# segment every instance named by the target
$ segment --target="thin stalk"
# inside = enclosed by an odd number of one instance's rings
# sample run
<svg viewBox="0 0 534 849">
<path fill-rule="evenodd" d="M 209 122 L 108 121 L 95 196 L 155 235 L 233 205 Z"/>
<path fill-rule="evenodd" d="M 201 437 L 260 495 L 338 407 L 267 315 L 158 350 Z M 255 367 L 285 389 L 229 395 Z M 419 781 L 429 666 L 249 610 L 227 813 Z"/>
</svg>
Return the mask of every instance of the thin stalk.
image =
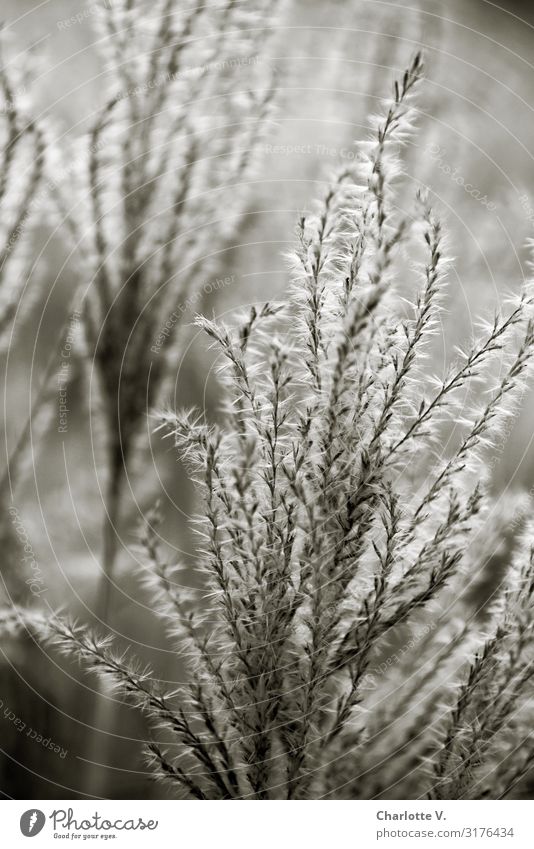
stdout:
<svg viewBox="0 0 534 849">
<path fill-rule="evenodd" d="M 112 626 L 111 617 L 115 567 L 119 550 L 119 540 L 118 525 L 120 517 L 125 465 L 125 460 L 120 443 L 112 438 L 109 453 L 109 476 L 106 490 L 102 536 L 102 569 L 97 590 L 94 614 L 101 626 L 111 630 Z M 109 776 L 105 765 L 106 755 L 108 751 L 108 735 L 113 738 L 114 730 L 117 726 L 117 715 L 121 706 L 113 700 L 111 683 L 105 679 L 100 679 L 93 692 L 93 701 L 87 739 L 86 760 L 87 758 L 84 792 L 92 796 L 106 797 Z"/>
<path fill-rule="evenodd" d="M 124 459 L 120 446 L 110 449 L 109 476 L 105 501 L 105 512 L 102 533 L 102 568 L 94 613 L 99 622 L 106 626 L 111 626 L 109 620 L 115 568 L 119 547 L 118 521 L 119 523 L 124 477 Z"/>
</svg>

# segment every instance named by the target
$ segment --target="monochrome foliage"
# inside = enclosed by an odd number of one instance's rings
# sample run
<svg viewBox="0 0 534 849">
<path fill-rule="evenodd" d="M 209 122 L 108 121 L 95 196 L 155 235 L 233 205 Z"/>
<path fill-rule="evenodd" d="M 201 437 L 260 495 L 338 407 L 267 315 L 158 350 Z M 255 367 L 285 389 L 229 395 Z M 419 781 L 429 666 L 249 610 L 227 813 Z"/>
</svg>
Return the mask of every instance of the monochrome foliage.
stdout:
<svg viewBox="0 0 534 849">
<path fill-rule="evenodd" d="M 123 488 L 147 409 L 158 401 L 171 355 L 176 352 L 180 307 L 201 282 L 234 231 L 244 206 L 244 184 L 254 162 L 254 155 L 268 123 L 275 88 L 273 72 L 258 47 L 279 4 L 259 0 L 246 4 L 230 0 L 217 5 L 195 4 L 183 9 L 172 0 L 150 4 L 137 0 L 127 3 L 100 3 L 96 17 L 106 94 L 82 149 L 78 138 L 72 145 L 68 192 L 65 181 L 55 181 L 55 199 L 76 250 L 83 258 L 83 313 L 86 347 L 85 358 L 98 377 L 98 418 L 105 424 L 107 485 L 103 538 L 103 576 L 98 615 L 106 621 L 117 549 Z"/>
<path fill-rule="evenodd" d="M 198 486 L 200 503 L 193 523 L 199 542 L 194 565 L 170 562 L 159 549 L 156 512 L 149 518 L 142 536 L 146 563 L 142 574 L 179 656 L 187 660 L 188 682 L 168 693 L 152 672 L 86 627 L 59 619 L 37 626 L 42 637 L 105 677 L 153 721 L 155 736 L 148 755 L 154 771 L 181 795 L 199 799 L 417 798 L 452 799 L 502 797 L 518 791 L 534 760 L 530 739 L 534 570 L 533 528 L 525 521 L 502 583 L 480 617 L 469 600 L 469 590 L 502 532 L 485 462 L 509 416 L 515 415 L 534 352 L 533 298 L 529 283 L 494 319 L 481 324 L 477 339 L 456 353 L 444 374 L 431 375 L 426 364 L 440 328 L 448 260 L 441 224 L 424 192 L 418 191 L 412 211 L 402 212 L 395 203 L 402 173 L 399 150 L 413 132 L 417 112 L 413 98 L 422 74 L 422 59 L 417 54 L 374 120 L 372 137 L 359 145 L 357 159 L 337 174 L 313 212 L 300 218 L 291 263 L 291 285 L 286 302 L 253 307 L 232 325 L 201 317 L 196 322 L 215 346 L 225 400 L 220 422 L 210 422 L 199 412 L 163 413 L 158 423 Z M 139 292 L 156 294 L 176 255 L 165 242 L 162 255 L 148 251 L 146 271 L 140 259 L 147 233 L 123 253 L 124 263 L 134 257 Z M 98 294 L 105 312 L 114 301 L 112 278 L 124 281 L 132 274 L 103 244 L 97 250 Z M 135 234 L 135 215 L 154 198 L 147 169 L 122 176 L 132 182 L 126 232 Z M 133 113 L 142 106 L 131 100 L 111 105 L 104 120 L 118 107 L 129 126 L 143 117 Z M 92 200 L 99 202 L 104 164 L 95 157 Z M 144 134 L 131 140 L 142 160 Z"/>
</svg>

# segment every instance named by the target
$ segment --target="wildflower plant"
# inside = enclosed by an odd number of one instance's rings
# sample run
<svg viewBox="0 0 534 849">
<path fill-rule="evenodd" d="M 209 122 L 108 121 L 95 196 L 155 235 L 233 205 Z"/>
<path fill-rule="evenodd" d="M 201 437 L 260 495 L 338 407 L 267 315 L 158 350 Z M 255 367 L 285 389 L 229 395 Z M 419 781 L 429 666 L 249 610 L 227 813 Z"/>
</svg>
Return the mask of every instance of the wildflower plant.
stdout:
<svg viewBox="0 0 534 849">
<path fill-rule="evenodd" d="M 375 120 L 372 137 L 359 146 L 359 158 L 337 174 L 314 212 L 299 219 L 288 302 L 254 307 L 231 326 L 201 317 L 196 321 L 217 350 L 225 401 L 221 422 L 211 423 L 199 413 L 162 414 L 160 425 L 198 485 L 201 501 L 194 525 L 200 540 L 194 566 L 203 584 L 200 591 L 185 588 L 191 577 L 189 564 L 169 562 L 158 546 L 157 523 L 151 516 L 143 535 L 146 564 L 143 574 L 179 655 L 187 659 L 188 681 L 168 693 L 152 672 L 85 627 L 58 619 L 40 628 L 52 644 L 107 678 L 152 720 L 156 730 L 149 748 L 152 767 L 180 795 L 199 799 L 416 798 L 498 798 L 517 791 L 532 764 L 534 749 L 530 740 L 534 563 L 532 527 L 528 524 L 481 626 L 465 596 L 471 580 L 484 567 L 485 543 L 493 540 L 495 500 L 483 462 L 500 427 L 516 409 L 534 351 L 533 301 L 529 286 L 479 331 L 471 346 L 459 351 L 443 375 L 429 375 L 426 363 L 438 330 L 448 260 L 442 227 L 425 194 L 418 193 L 413 213 L 401 214 L 395 205 L 401 146 L 412 135 L 416 113 L 414 97 L 423 69 L 417 54 Z"/>
</svg>

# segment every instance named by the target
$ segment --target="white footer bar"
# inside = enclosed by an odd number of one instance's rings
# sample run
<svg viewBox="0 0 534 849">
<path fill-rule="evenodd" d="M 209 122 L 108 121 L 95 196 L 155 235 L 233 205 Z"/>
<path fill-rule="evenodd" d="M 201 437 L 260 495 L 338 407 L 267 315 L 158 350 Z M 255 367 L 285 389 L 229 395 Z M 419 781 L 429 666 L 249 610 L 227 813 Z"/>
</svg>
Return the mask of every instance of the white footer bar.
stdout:
<svg viewBox="0 0 534 849">
<path fill-rule="evenodd" d="M 346 802 L 308 801 L 294 803 L 249 801 L 238 802 L 174 801 L 64 801 L 3 801 L 0 810 L 0 845 L 9 849 L 31 846 L 37 848 L 69 844 L 126 847 L 166 847 L 194 849 L 301 849 L 367 849 L 371 847 L 395 847 L 399 849 L 437 849 L 448 847 L 508 847 L 512 849 L 534 849 L 534 801 L 387 802 L 363 801 Z"/>
</svg>

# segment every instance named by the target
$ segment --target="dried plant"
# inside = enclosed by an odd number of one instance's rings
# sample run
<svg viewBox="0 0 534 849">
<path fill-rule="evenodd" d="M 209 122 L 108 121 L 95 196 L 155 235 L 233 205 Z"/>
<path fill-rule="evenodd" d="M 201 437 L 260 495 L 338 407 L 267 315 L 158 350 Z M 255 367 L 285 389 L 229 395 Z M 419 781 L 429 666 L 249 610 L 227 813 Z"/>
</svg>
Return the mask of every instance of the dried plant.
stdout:
<svg viewBox="0 0 534 849">
<path fill-rule="evenodd" d="M 527 525 L 500 589 L 479 620 L 465 597 L 472 577 L 479 573 L 498 533 L 493 517 L 500 504 L 491 494 L 483 462 L 500 427 L 517 408 L 534 350 L 533 300 L 528 285 L 454 360 L 443 376 L 430 376 L 424 364 L 438 331 L 446 261 L 442 229 L 426 198 L 419 195 L 411 218 L 403 218 L 394 206 L 400 147 L 412 131 L 416 113 L 412 98 L 423 69 L 417 55 L 375 121 L 373 138 L 362 145 L 355 165 L 338 173 L 315 212 L 300 219 L 289 303 L 254 308 L 232 327 L 202 318 L 197 320 L 218 351 L 226 399 L 223 423 L 206 423 L 200 414 L 165 414 L 160 421 L 201 490 L 201 507 L 194 525 L 201 539 L 195 565 L 203 580 L 201 591 L 187 590 L 188 565 L 169 563 L 159 551 L 155 521 L 149 520 L 143 539 L 147 557 L 146 578 L 180 655 L 188 659 L 189 682 L 167 693 L 150 670 L 142 668 L 84 627 L 57 620 L 39 629 L 54 645 L 107 678 L 153 721 L 159 732 L 149 750 L 154 771 L 183 795 L 199 799 L 499 797 L 515 792 L 532 765 L 534 751 L 530 741 L 534 571 L 533 528 Z"/>
<path fill-rule="evenodd" d="M 122 486 L 147 409 L 157 401 L 176 337 L 182 305 L 234 229 L 243 205 L 242 185 L 267 122 L 274 89 L 274 74 L 262 49 L 267 25 L 278 5 L 257 0 L 249 5 L 230 0 L 215 5 L 200 3 L 185 9 L 172 0 L 149 4 L 139 1 L 124 3 L 101 2 L 98 43 L 108 67 L 109 93 L 88 138 L 85 160 L 77 141 L 71 178 L 78 187 L 75 205 L 68 203 L 58 179 L 55 191 L 62 214 L 83 257 L 89 284 L 84 309 L 88 361 L 94 364 L 99 382 L 99 412 L 105 423 L 107 447 L 107 489 L 103 563 L 104 577 L 97 615 L 106 621 L 117 549 Z"/>
<path fill-rule="evenodd" d="M 21 306 L 22 296 L 30 282 L 33 260 L 29 248 L 39 198 L 45 163 L 45 142 L 39 127 L 26 112 L 24 106 L 25 85 L 21 74 L 0 53 L 0 347 L 4 353 L 14 341 L 14 319 Z M 20 575 L 21 547 L 8 512 L 9 501 L 21 476 L 21 467 L 28 452 L 27 432 L 25 431 L 7 458 L 0 483 L 0 538 L 3 553 L 1 597 L 14 601 L 20 601 L 29 591 Z M 2 33 L 0 44 L 2 48 L 4 39 Z"/>
<path fill-rule="evenodd" d="M 32 224 L 38 190 L 43 176 L 45 143 L 41 132 L 35 122 L 24 113 L 21 103 L 22 97 L 20 81 L 14 78 L 0 55 L 0 157 L 0 202 L 1 224 L 0 247 L 0 342 L 3 349 L 29 275 L 30 264 L 34 259 L 28 257 L 28 231 Z"/>
</svg>

